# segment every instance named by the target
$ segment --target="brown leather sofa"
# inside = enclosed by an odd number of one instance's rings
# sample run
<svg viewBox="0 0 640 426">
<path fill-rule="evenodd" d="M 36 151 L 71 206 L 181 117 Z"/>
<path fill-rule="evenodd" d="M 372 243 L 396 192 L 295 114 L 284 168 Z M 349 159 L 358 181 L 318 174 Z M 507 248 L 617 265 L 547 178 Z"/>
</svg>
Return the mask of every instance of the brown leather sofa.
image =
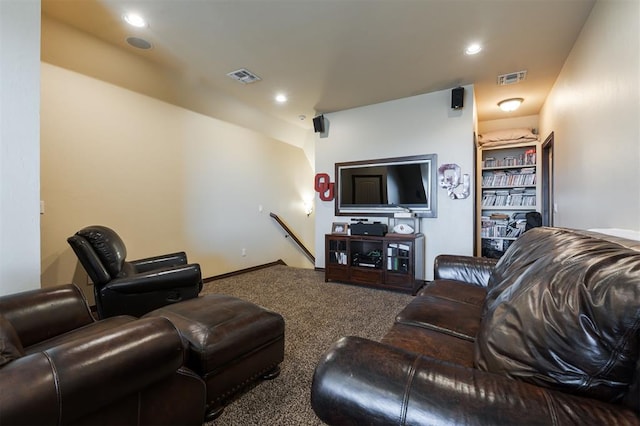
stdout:
<svg viewBox="0 0 640 426">
<path fill-rule="evenodd" d="M 352 336 L 342 338 L 329 348 L 316 367 L 311 395 L 313 409 L 321 420 L 332 425 L 366 424 L 371 425 L 636 425 L 640 424 L 640 242 L 583 231 L 554 228 L 534 228 L 520 237 L 498 262 L 489 259 L 460 256 L 438 256 L 435 265 L 435 278 L 398 314 L 392 327 L 380 342 Z"/>
<path fill-rule="evenodd" d="M 52 425 L 56 424 L 115 425 L 201 425 L 204 417 L 206 389 L 202 379 L 189 370 L 182 367 L 184 360 L 184 350 L 180 335 L 172 323 L 161 317 L 139 319 L 129 316 L 116 316 L 95 322 L 80 290 L 74 284 L 31 291 L 0 297 L 0 421 L 0 425 Z"/>
</svg>

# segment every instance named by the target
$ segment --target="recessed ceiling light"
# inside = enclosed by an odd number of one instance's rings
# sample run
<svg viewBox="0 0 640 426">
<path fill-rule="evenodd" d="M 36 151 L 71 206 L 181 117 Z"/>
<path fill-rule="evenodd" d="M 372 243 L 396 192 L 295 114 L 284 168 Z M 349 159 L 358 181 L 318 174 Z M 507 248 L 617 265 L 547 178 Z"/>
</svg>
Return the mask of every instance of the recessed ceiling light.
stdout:
<svg viewBox="0 0 640 426">
<path fill-rule="evenodd" d="M 130 25 L 138 28 L 142 28 L 147 26 L 147 24 L 143 17 L 138 14 L 134 13 L 128 13 L 124 15 L 123 14 L 123 19 Z"/>
<path fill-rule="evenodd" d="M 524 100 L 523 98 L 510 98 L 499 102 L 498 105 L 503 111 L 508 112 L 516 111 Z"/>
<path fill-rule="evenodd" d="M 465 49 L 465 53 L 468 55 L 474 55 L 478 53 L 482 50 L 482 48 L 479 43 L 474 43 L 470 45 Z"/>
<path fill-rule="evenodd" d="M 283 94 L 277 94 L 275 97 L 276 102 L 280 103 L 284 103 L 287 102 L 287 96 Z"/>
</svg>

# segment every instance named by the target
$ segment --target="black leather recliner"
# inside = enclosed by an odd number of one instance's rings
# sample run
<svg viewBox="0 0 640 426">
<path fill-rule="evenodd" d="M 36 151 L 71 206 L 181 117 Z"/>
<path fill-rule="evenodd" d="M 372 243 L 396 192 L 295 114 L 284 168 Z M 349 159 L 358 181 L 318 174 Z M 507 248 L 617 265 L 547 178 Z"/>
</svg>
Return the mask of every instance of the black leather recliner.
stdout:
<svg viewBox="0 0 640 426">
<path fill-rule="evenodd" d="M 180 252 L 126 262 L 126 246 L 117 233 L 108 227 L 98 225 L 86 227 L 67 239 L 82 265 L 93 282 L 96 305 L 99 317 L 103 318 L 126 314 L 138 317 L 157 308 L 173 303 L 197 297 L 202 287 L 201 271 L 199 264 L 188 264 L 186 253 Z"/>
</svg>

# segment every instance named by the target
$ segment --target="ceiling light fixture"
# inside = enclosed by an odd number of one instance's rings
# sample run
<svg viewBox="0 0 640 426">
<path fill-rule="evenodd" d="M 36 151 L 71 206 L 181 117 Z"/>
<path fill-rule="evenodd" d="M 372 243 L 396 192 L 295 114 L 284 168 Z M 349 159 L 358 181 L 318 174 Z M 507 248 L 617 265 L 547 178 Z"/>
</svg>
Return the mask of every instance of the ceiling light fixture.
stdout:
<svg viewBox="0 0 640 426">
<path fill-rule="evenodd" d="M 506 99 L 499 102 L 498 105 L 500 109 L 506 112 L 511 112 L 517 110 L 521 104 L 524 100 L 523 98 L 509 98 L 511 99 Z"/>
<path fill-rule="evenodd" d="M 143 28 L 147 26 L 147 24 L 145 20 L 141 15 L 134 13 L 128 13 L 124 15 L 123 14 L 123 18 L 128 24 L 137 28 Z"/>
<path fill-rule="evenodd" d="M 279 94 L 275 96 L 275 98 L 276 102 L 280 103 L 284 103 L 287 102 L 287 98 L 286 95 L 282 94 Z"/>
<path fill-rule="evenodd" d="M 479 43 L 474 43 L 470 45 L 465 49 L 465 54 L 470 55 L 474 55 L 478 53 L 482 50 L 482 48 Z"/>
</svg>

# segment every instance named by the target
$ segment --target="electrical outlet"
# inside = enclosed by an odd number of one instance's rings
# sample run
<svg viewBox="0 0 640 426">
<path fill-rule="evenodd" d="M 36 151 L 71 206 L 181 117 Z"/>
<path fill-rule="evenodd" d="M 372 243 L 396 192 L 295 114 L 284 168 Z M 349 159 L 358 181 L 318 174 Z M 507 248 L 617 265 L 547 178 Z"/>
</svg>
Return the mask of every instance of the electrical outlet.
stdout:
<svg viewBox="0 0 640 426">
<path fill-rule="evenodd" d="M 246 248 L 242 248 L 241 251 L 241 255 L 242 257 L 246 257 Z"/>
</svg>

